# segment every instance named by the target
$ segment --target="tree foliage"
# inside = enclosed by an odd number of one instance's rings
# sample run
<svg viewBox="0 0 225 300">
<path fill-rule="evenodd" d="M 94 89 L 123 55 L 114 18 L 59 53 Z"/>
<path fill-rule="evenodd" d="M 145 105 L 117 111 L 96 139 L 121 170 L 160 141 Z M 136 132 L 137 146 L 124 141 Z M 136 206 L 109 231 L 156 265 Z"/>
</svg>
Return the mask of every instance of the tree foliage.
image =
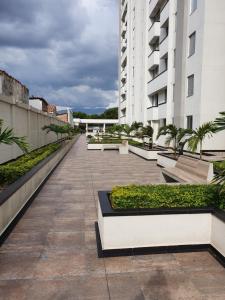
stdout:
<svg viewBox="0 0 225 300">
<path fill-rule="evenodd" d="M 0 144 L 12 145 L 15 144 L 25 153 L 27 153 L 29 150 L 29 146 L 26 140 L 26 137 L 18 137 L 14 135 L 13 129 L 9 128 L 7 128 L 3 129 L 3 120 L 0 119 Z"/>
</svg>

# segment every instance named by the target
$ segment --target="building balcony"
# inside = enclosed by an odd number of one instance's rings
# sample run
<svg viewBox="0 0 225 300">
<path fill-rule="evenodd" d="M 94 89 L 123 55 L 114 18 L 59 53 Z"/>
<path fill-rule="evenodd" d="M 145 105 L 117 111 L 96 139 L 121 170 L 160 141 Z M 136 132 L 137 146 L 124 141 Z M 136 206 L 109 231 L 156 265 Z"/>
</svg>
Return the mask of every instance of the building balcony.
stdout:
<svg viewBox="0 0 225 300">
<path fill-rule="evenodd" d="M 125 69 L 123 69 L 121 73 L 121 82 L 126 82 L 127 76 L 127 70 Z"/>
<path fill-rule="evenodd" d="M 151 0 L 149 4 L 149 13 L 150 17 L 154 17 L 158 11 L 161 7 L 162 3 L 166 0 Z"/>
<path fill-rule="evenodd" d="M 160 15 L 160 22 L 162 26 L 167 20 L 168 20 L 169 16 L 170 3 L 169 0 L 163 8 Z"/>
<path fill-rule="evenodd" d="M 126 50 L 127 46 L 127 40 L 125 39 L 123 39 L 121 43 L 121 51 L 124 52 Z"/>
<path fill-rule="evenodd" d="M 121 96 L 124 97 L 126 96 L 127 91 L 127 87 L 126 86 L 122 86 L 121 91 Z"/>
<path fill-rule="evenodd" d="M 158 120 L 158 107 L 148 107 L 147 114 L 148 121 L 149 120 Z"/>
<path fill-rule="evenodd" d="M 155 22 L 151 27 L 149 30 L 148 37 L 149 44 L 154 44 L 156 41 L 160 36 L 160 22 Z"/>
<path fill-rule="evenodd" d="M 167 35 L 161 42 L 159 47 L 160 51 L 160 57 L 161 57 L 165 56 L 168 52 L 169 48 L 169 39 Z"/>
<path fill-rule="evenodd" d="M 127 30 L 127 26 L 123 23 L 121 27 L 121 35 L 124 36 L 125 35 Z"/>
<path fill-rule="evenodd" d="M 124 101 L 123 99 L 120 103 L 120 110 L 122 111 L 123 109 L 123 112 L 125 108 L 126 110 L 127 104 L 126 98 Z"/>
<path fill-rule="evenodd" d="M 125 20 L 125 18 L 127 13 L 127 9 L 128 5 L 126 0 L 122 8 L 121 14 L 121 18 L 124 22 Z"/>
<path fill-rule="evenodd" d="M 121 66 L 124 68 L 126 66 L 127 60 L 127 51 L 126 50 L 122 53 L 121 60 Z"/>
<path fill-rule="evenodd" d="M 154 51 L 149 55 L 148 60 L 148 69 L 151 70 L 155 68 L 155 67 L 159 65 L 160 59 L 159 51 L 157 50 Z"/>
<path fill-rule="evenodd" d="M 168 82 L 168 71 L 166 70 L 162 72 L 157 76 L 149 82 L 148 83 L 148 89 L 147 87 L 148 95 L 149 95 L 153 94 L 166 87 Z"/>
</svg>

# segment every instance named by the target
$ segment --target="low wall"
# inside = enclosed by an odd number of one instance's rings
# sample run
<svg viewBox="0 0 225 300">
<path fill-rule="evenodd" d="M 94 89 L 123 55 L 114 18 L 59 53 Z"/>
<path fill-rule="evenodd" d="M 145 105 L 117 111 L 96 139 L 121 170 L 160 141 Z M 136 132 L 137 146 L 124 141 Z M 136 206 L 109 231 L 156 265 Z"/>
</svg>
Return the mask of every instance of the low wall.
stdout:
<svg viewBox="0 0 225 300">
<path fill-rule="evenodd" d="M 23 208 L 32 196 L 38 189 L 52 171 L 71 148 L 78 138 L 76 136 L 73 140 L 64 142 L 64 146 L 48 157 L 33 168 L 26 174 L 19 179 L 4 190 L 0 195 L 0 237 L 6 229 L 14 219 L 17 215 Z"/>
<path fill-rule="evenodd" d="M 43 126 L 48 125 L 52 123 L 59 125 L 65 125 L 65 123 L 52 116 L 33 108 L 26 104 L 18 102 L 17 103 L 10 97 L 0 95 L 0 119 L 4 120 L 3 128 L 7 127 L 12 128 L 16 136 L 26 136 L 29 144 L 32 149 L 36 149 L 53 142 L 57 140 L 57 138 L 55 134 L 51 132 L 47 134 L 42 129 Z M 23 154 L 21 150 L 15 145 L 10 146 L 1 144 L 0 147 L 0 164 L 15 158 Z"/>
</svg>

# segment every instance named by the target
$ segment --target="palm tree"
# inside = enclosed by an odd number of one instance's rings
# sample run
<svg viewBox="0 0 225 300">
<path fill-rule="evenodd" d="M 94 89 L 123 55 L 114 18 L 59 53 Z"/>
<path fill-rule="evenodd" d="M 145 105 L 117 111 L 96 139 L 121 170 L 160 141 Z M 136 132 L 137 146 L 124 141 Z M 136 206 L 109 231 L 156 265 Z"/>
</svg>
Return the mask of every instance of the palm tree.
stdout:
<svg viewBox="0 0 225 300">
<path fill-rule="evenodd" d="M 160 128 L 157 136 L 157 140 L 160 136 L 167 136 L 165 143 L 167 146 L 171 146 L 170 145 L 173 140 L 173 148 L 174 154 L 176 157 L 177 149 L 177 138 L 179 133 L 179 129 L 174 125 L 173 124 L 169 124 L 169 125 L 164 126 Z"/>
<path fill-rule="evenodd" d="M 216 126 L 216 131 L 220 131 L 225 130 L 225 112 L 221 112 L 220 114 L 221 116 L 217 118 L 216 119 L 214 122 L 214 123 Z"/>
<path fill-rule="evenodd" d="M 139 128 L 143 127 L 143 123 L 141 122 L 136 122 L 136 121 L 132 123 L 131 128 L 132 130 L 130 131 L 135 131 L 139 130 Z"/>
<path fill-rule="evenodd" d="M 147 136 L 149 138 L 149 142 L 148 145 L 149 149 L 152 149 L 153 145 L 153 137 L 154 129 L 149 125 L 147 126 L 142 128 L 143 136 Z"/>
<path fill-rule="evenodd" d="M 57 138 L 58 141 L 58 135 L 61 134 L 62 134 L 62 127 L 64 126 L 60 126 L 55 124 L 49 124 L 51 125 L 46 125 L 42 127 L 42 130 L 46 130 L 47 133 L 52 132 L 54 132 L 56 134 Z"/>
<path fill-rule="evenodd" d="M 203 143 L 204 140 L 207 136 L 208 138 L 212 137 L 213 133 L 215 133 L 215 124 L 212 122 L 209 122 L 205 123 L 195 130 L 193 130 L 193 134 L 189 140 L 188 141 L 188 147 L 192 152 L 196 152 L 199 144 L 200 150 L 200 160 L 202 160 L 202 155 L 203 149 L 202 151 Z"/>
<path fill-rule="evenodd" d="M 125 136 L 129 137 L 131 132 L 133 131 L 132 127 L 126 124 L 124 125 L 123 126 L 123 132 L 127 135 Z"/>
<path fill-rule="evenodd" d="M 27 142 L 25 137 L 18 137 L 14 135 L 13 130 L 14 129 L 6 128 L 3 131 L 3 120 L 0 119 L 0 144 L 5 144 L 10 145 L 15 144 L 25 153 L 27 153 L 29 150 L 29 146 Z"/>
<path fill-rule="evenodd" d="M 177 128 L 175 125 L 171 124 L 165 126 L 160 128 L 157 136 L 157 140 L 160 136 L 162 136 L 166 135 L 167 136 L 165 144 L 168 146 L 170 146 L 171 142 L 173 142 L 173 146 L 172 148 L 174 152 L 175 158 L 176 156 L 178 147 L 180 146 L 181 148 L 180 153 L 183 154 L 183 149 L 185 145 L 189 139 L 184 139 L 186 136 L 192 134 L 192 130 L 190 129 Z"/>
<path fill-rule="evenodd" d="M 179 155 L 183 155 L 183 150 L 185 145 L 188 141 L 190 139 L 190 135 L 192 135 L 193 131 L 192 129 L 188 129 L 180 128 L 178 129 L 177 142 L 177 146 L 179 149 Z"/>
</svg>

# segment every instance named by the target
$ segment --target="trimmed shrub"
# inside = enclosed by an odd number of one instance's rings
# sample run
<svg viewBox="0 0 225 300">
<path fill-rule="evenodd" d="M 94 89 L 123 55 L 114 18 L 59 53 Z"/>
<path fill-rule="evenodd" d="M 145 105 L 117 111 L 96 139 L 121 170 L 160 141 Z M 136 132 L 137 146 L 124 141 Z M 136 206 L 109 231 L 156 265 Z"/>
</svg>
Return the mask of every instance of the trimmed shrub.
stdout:
<svg viewBox="0 0 225 300">
<path fill-rule="evenodd" d="M 225 208 L 225 195 L 220 194 L 218 185 L 149 185 L 143 186 L 129 185 L 131 186 L 118 187 L 114 187 L 112 191 L 111 198 L 111 204 L 114 209 L 154 208 L 193 208 L 216 207 Z"/>
<path fill-rule="evenodd" d="M 225 169 L 225 161 L 222 161 L 218 162 L 213 162 L 214 168 L 215 171 L 219 173 L 224 171 Z"/>
<path fill-rule="evenodd" d="M 143 147 L 143 143 L 138 142 L 133 140 L 129 140 L 129 145 L 133 146 L 142 147 Z"/>
<path fill-rule="evenodd" d="M 0 166 L 0 184 L 1 186 L 12 183 L 25 174 L 29 171 L 40 162 L 57 150 L 62 145 L 58 144 L 53 144 L 49 145 L 33 151 L 27 154 L 22 156 L 15 160 L 5 164 L 1 165 Z"/>
</svg>

